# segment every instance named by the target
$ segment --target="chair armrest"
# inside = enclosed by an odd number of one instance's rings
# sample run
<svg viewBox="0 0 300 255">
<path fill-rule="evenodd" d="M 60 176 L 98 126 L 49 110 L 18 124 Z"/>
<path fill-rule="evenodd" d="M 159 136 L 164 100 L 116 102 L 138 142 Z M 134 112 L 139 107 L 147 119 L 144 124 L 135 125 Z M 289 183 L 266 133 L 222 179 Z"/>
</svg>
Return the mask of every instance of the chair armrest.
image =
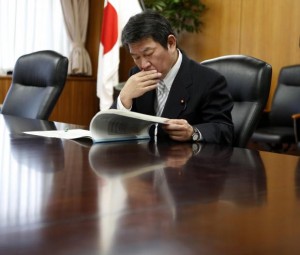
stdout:
<svg viewBox="0 0 300 255">
<path fill-rule="evenodd" d="M 299 141 L 300 137 L 300 113 L 295 113 L 297 114 L 293 114 L 291 117 L 293 120 L 294 133 L 295 137 L 295 141 L 298 146 L 300 146 L 300 139 Z"/>
<path fill-rule="evenodd" d="M 298 114 L 294 114 L 291 116 L 295 121 L 295 119 L 299 119 L 300 117 L 300 113 L 296 113 Z"/>
</svg>

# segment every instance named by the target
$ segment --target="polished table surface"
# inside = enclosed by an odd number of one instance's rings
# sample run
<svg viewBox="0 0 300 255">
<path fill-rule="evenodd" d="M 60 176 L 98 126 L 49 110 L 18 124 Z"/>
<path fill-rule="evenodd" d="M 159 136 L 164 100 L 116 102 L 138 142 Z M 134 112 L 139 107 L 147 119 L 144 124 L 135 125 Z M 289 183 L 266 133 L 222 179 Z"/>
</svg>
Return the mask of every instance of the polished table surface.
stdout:
<svg viewBox="0 0 300 255">
<path fill-rule="evenodd" d="M 25 119 L 0 115 L 0 254 L 71 254 L 135 255 L 250 254 L 300 254 L 300 173 L 299 158 L 295 156 L 213 145 L 171 144 L 154 144 L 148 141 L 98 144 L 93 144 L 88 140 L 74 141 L 26 135 L 21 131 L 64 129 L 67 124 Z"/>
</svg>

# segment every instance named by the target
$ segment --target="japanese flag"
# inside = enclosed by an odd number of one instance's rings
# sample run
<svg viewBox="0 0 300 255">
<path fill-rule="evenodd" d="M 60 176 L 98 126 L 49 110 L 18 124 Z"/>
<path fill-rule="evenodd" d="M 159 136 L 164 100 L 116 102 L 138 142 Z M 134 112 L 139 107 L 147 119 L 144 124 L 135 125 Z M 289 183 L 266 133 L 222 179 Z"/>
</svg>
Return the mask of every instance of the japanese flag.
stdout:
<svg viewBox="0 0 300 255">
<path fill-rule="evenodd" d="M 119 83 L 119 77 L 118 72 L 120 59 L 119 58 L 119 52 L 121 44 L 120 37 L 123 28 L 130 17 L 142 11 L 141 7 L 138 0 L 104 0 L 104 8 L 101 38 L 99 50 L 98 66 L 97 87 L 97 95 L 100 100 L 100 110 L 104 110 L 109 108 L 113 101 L 113 87 Z"/>
</svg>

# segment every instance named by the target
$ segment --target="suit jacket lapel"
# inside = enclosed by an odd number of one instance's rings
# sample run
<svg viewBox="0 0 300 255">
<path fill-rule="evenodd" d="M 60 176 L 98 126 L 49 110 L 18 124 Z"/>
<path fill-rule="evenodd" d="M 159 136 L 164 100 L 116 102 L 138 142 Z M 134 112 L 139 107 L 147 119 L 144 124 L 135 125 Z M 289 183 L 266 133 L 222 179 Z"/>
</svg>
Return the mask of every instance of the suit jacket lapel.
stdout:
<svg viewBox="0 0 300 255">
<path fill-rule="evenodd" d="M 191 76 L 188 68 L 189 64 L 188 64 L 190 60 L 183 54 L 183 57 L 181 66 L 173 82 L 166 104 L 162 113 L 163 118 L 164 117 L 171 118 L 178 118 L 182 112 L 186 109 L 190 96 L 188 92 L 188 87 L 190 87 L 192 83 Z"/>
</svg>

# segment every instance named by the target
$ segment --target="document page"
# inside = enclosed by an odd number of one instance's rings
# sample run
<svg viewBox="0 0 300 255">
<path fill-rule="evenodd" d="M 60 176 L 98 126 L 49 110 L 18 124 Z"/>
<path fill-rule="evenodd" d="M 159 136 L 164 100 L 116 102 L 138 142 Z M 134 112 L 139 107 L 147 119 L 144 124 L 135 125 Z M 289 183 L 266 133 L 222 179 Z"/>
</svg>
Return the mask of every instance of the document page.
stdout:
<svg viewBox="0 0 300 255">
<path fill-rule="evenodd" d="M 65 130 L 59 130 L 41 131 L 27 131 L 22 133 L 24 133 L 32 135 L 47 137 L 53 138 L 70 139 L 87 138 L 91 138 L 91 133 L 89 130 L 79 129 L 67 129 Z"/>
<path fill-rule="evenodd" d="M 155 123 L 165 123 L 166 118 L 142 114 L 134 112 L 112 109 L 108 109 L 110 110 L 100 112 L 94 116 L 91 122 L 90 127 L 91 134 L 94 142 L 101 142 L 112 141 L 125 140 L 146 139 L 150 139 L 149 135 L 148 130 L 151 125 Z"/>
</svg>

